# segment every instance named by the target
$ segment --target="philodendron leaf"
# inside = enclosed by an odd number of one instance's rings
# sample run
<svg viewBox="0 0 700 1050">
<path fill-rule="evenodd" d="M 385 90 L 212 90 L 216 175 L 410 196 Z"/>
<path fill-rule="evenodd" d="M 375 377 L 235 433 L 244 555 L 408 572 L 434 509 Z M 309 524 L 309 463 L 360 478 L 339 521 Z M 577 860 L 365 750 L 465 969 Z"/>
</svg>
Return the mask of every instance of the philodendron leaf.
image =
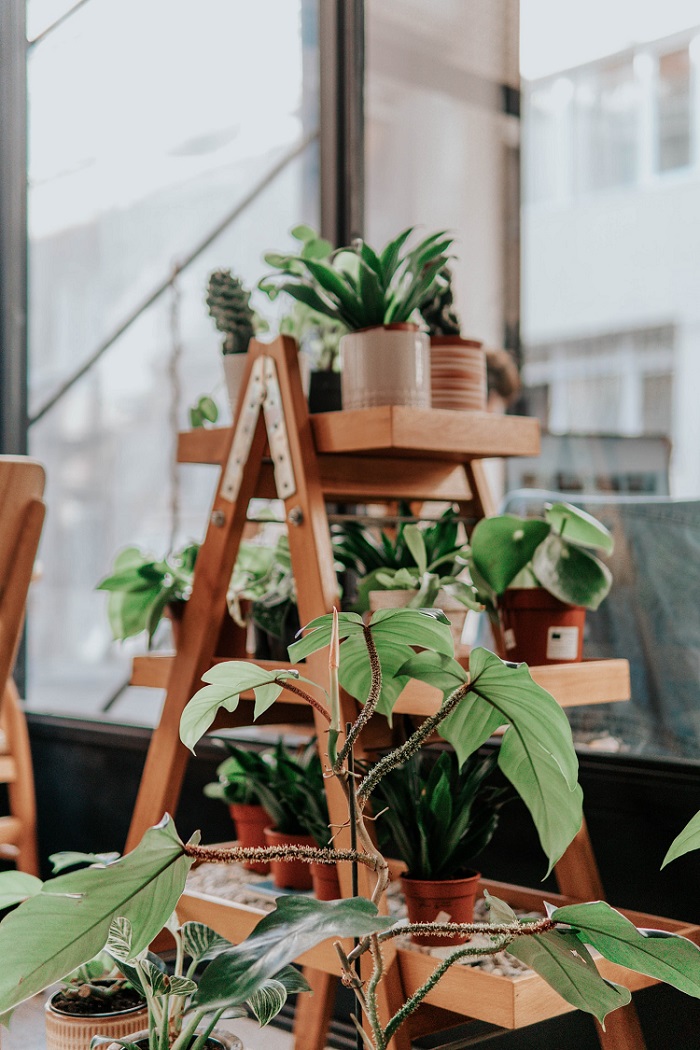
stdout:
<svg viewBox="0 0 700 1050">
<path fill-rule="evenodd" d="M 74 851 L 63 851 L 52 855 L 48 858 L 52 865 L 52 870 L 54 874 L 58 874 L 68 868 L 80 865 L 93 865 L 93 864 L 105 866 L 119 859 L 120 854 L 116 852 L 100 853 L 86 853 Z"/>
<path fill-rule="evenodd" d="M 470 691 L 438 728 L 440 735 L 454 746 L 461 764 L 482 745 L 497 728 L 507 725 L 499 753 L 499 765 L 529 809 L 551 868 L 561 856 L 582 824 L 582 794 L 577 782 L 578 763 L 567 718 L 552 696 L 534 682 L 525 664 L 516 665 L 505 663 L 485 649 L 475 648 L 470 655 Z M 459 685 L 457 667 L 449 662 L 440 666 L 431 654 L 420 654 L 399 670 L 438 686 L 448 695 Z"/>
<path fill-rule="evenodd" d="M 206 959 L 210 959 L 231 946 L 231 942 L 203 923 L 195 922 L 186 922 L 181 928 L 181 933 L 184 953 L 198 965 Z"/>
<path fill-rule="evenodd" d="M 545 511 L 545 518 L 550 524 L 555 533 L 562 536 L 571 543 L 581 546 L 601 551 L 608 555 L 612 554 L 614 547 L 614 540 L 612 535 L 606 527 L 589 514 L 567 503 L 556 503 L 547 507 Z"/>
<path fill-rule="evenodd" d="M 699 811 L 673 841 L 663 861 L 662 868 L 672 861 L 687 853 L 700 848 L 700 813 Z"/>
<path fill-rule="evenodd" d="M 470 540 L 471 556 L 478 575 L 482 577 L 495 596 L 502 594 L 514 578 L 531 559 L 539 545 L 550 534 L 551 526 L 547 523 L 536 519 L 526 520 L 510 515 L 503 515 L 496 517 L 482 519 L 475 527 Z"/>
<path fill-rule="evenodd" d="M 20 871 L 7 871 L 0 874 L 0 911 L 8 908 L 40 893 L 43 885 L 42 881 L 35 876 Z"/>
<path fill-rule="evenodd" d="M 280 681 L 286 678 L 297 678 L 296 674 L 288 670 L 277 670 L 267 671 L 248 661 L 228 661 L 214 666 L 202 676 L 207 685 L 200 689 L 191 699 L 182 714 L 180 725 L 180 739 L 191 751 L 211 726 L 220 708 L 232 712 L 238 707 L 241 693 L 252 689 L 256 698 L 255 717 L 257 717 L 276 700 L 282 691 Z"/>
<path fill-rule="evenodd" d="M 184 888 L 186 877 L 192 862 L 186 855 L 171 818 L 166 816 L 161 824 L 147 831 L 138 847 L 126 856 L 105 868 L 89 868 L 60 876 L 45 883 L 40 893 L 23 903 L 0 923 L 0 1014 L 47 987 L 98 954 L 105 946 L 113 916 L 124 916 L 130 920 L 134 933 L 133 954 L 141 952 L 160 931 L 172 912 Z"/>
<path fill-rule="evenodd" d="M 305 991 L 310 991 L 310 986 L 300 971 L 289 965 L 264 984 L 248 999 L 247 1003 L 261 1026 L 265 1026 L 277 1015 L 284 1005 L 289 995 Z"/>
<path fill-rule="evenodd" d="M 293 662 L 299 661 L 320 650 L 328 647 L 330 643 L 333 618 L 331 614 L 326 614 L 315 619 L 303 628 L 304 636 L 290 646 L 288 650 L 290 658 Z M 338 634 L 340 641 L 355 634 L 362 635 L 364 628 L 362 618 L 359 614 L 340 612 L 338 616 Z"/>
<path fill-rule="evenodd" d="M 278 898 L 275 910 L 260 921 L 251 935 L 239 945 L 219 955 L 204 971 L 193 1004 L 196 1009 L 212 1010 L 234 1006 L 247 1000 L 260 987 L 294 959 L 328 938 L 359 937 L 391 927 L 396 920 L 378 915 L 376 907 L 366 899 L 360 898 L 327 902 L 291 896 Z"/>
<path fill-rule="evenodd" d="M 597 949 L 606 959 L 635 971 L 665 982 L 694 997 L 700 997 L 700 948 L 685 938 L 662 931 L 641 931 L 631 921 L 604 902 L 599 901 L 588 904 L 569 905 L 550 911 L 550 917 L 557 922 L 571 925 L 577 931 L 579 938 Z"/>
<path fill-rule="evenodd" d="M 612 575 L 607 566 L 585 550 L 572 546 L 559 536 L 552 532 L 538 548 L 533 557 L 532 567 L 536 577 L 547 590 L 562 602 L 595 610 L 608 594 L 612 583 Z"/>
</svg>

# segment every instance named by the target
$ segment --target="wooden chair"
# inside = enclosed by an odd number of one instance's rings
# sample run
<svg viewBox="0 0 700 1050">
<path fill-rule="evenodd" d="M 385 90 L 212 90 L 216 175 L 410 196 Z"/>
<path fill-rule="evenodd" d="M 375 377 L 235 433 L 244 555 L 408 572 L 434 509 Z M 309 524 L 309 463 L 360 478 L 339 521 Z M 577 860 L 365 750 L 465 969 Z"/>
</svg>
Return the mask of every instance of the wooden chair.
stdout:
<svg viewBox="0 0 700 1050">
<path fill-rule="evenodd" d="M 8 785 L 10 816 L 0 817 L 0 857 L 13 859 L 21 870 L 38 875 L 38 860 L 36 838 L 36 814 L 32 765 L 28 734 L 16 687 L 11 677 L 22 631 L 27 596 L 45 513 L 45 506 L 42 500 L 45 477 L 43 466 L 25 457 L 0 456 L 0 684 L 0 782 Z"/>
</svg>

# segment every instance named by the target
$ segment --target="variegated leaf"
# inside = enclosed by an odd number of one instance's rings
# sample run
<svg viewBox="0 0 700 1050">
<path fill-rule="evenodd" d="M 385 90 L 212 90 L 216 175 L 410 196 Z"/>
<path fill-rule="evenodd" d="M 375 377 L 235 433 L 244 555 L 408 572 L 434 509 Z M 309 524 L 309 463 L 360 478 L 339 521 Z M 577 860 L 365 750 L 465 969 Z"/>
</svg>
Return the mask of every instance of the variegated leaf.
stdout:
<svg viewBox="0 0 700 1050">
<path fill-rule="evenodd" d="M 129 960 L 131 956 L 132 934 L 132 927 L 130 921 L 126 918 L 121 916 L 114 919 L 110 925 L 108 938 L 106 949 L 111 956 L 118 961 L 125 962 Z"/>
<path fill-rule="evenodd" d="M 181 929 L 184 950 L 185 954 L 198 964 L 208 958 L 212 958 L 220 952 L 231 946 L 230 942 L 221 936 L 205 924 L 197 922 L 186 922 Z"/>
</svg>

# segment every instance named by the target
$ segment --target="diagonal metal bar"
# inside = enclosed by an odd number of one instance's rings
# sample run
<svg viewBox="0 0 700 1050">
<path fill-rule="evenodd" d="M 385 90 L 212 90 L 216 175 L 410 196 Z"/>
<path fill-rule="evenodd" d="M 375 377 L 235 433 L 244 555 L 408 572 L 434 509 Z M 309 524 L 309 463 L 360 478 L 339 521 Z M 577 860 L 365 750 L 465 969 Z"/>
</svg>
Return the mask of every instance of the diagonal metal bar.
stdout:
<svg viewBox="0 0 700 1050">
<path fill-rule="evenodd" d="M 28 425 L 32 426 L 42 418 L 82 379 L 129 328 L 170 286 L 173 277 L 170 273 L 143 299 L 109 336 L 105 338 L 79 368 L 61 384 L 53 394 L 29 417 Z M 319 138 L 319 130 L 315 130 L 303 138 L 295 147 L 286 153 L 252 189 L 188 254 L 178 261 L 178 273 L 184 271 L 242 214 L 246 211 L 292 162 L 304 153 L 309 146 Z"/>
<path fill-rule="evenodd" d="M 78 1 L 53 22 L 47 26 L 33 38 L 27 41 L 27 48 L 30 49 L 42 41 L 56 29 L 60 27 L 91 0 L 76 0 Z"/>
</svg>

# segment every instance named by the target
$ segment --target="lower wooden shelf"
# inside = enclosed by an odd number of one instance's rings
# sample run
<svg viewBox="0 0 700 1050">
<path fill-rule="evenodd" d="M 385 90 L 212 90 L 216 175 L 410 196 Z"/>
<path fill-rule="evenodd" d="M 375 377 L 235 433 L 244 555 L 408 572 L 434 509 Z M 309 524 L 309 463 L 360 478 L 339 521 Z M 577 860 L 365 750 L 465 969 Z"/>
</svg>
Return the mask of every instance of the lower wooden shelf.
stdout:
<svg viewBox="0 0 700 1050">
<path fill-rule="evenodd" d="M 426 997 L 425 1002 L 461 1015 L 508 1029 L 521 1028 L 573 1010 L 544 980 L 533 972 L 510 977 L 496 975 L 474 967 L 455 964 Z M 178 915 L 181 921 L 205 922 L 234 943 L 238 943 L 251 933 L 264 911 L 205 894 L 186 890 L 178 905 Z M 406 949 L 399 949 L 397 953 L 404 996 L 409 997 L 422 985 L 439 963 L 436 958 Z M 481 886 L 517 907 L 543 910 L 543 898 L 557 906 L 577 901 L 553 892 L 542 895 L 521 887 L 485 880 Z M 700 944 L 700 927 L 656 916 L 618 909 L 638 926 L 679 933 Z M 655 979 L 638 974 L 602 959 L 597 959 L 596 964 L 603 977 L 623 985 L 634 991 L 658 983 Z M 338 958 L 329 940 L 299 957 L 299 964 L 339 976 Z"/>
<path fill-rule="evenodd" d="M 630 696 L 629 664 L 625 659 L 584 661 L 580 663 L 549 665 L 530 668 L 533 679 L 554 696 L 561 706 L 570 707 L 628 700 Z M 134 659 L 131 685 L 166 689 L 174 657 L 170 653 L 143 655 Z M 435 688 L 414 680 L 409 683 L 400 695 L 395 709 L 397 713 L 428 716 L 438 710 L 443 695 Z M 303 674 L 303 665 L 266 661 L 255 661 L 259 666 L 269 669 L 296 667 Z M 283 692 L 276 703 L 299 705 L 304 702 Z M 222 658 L 214 662 L 223 662 Z"/>
</svg>

